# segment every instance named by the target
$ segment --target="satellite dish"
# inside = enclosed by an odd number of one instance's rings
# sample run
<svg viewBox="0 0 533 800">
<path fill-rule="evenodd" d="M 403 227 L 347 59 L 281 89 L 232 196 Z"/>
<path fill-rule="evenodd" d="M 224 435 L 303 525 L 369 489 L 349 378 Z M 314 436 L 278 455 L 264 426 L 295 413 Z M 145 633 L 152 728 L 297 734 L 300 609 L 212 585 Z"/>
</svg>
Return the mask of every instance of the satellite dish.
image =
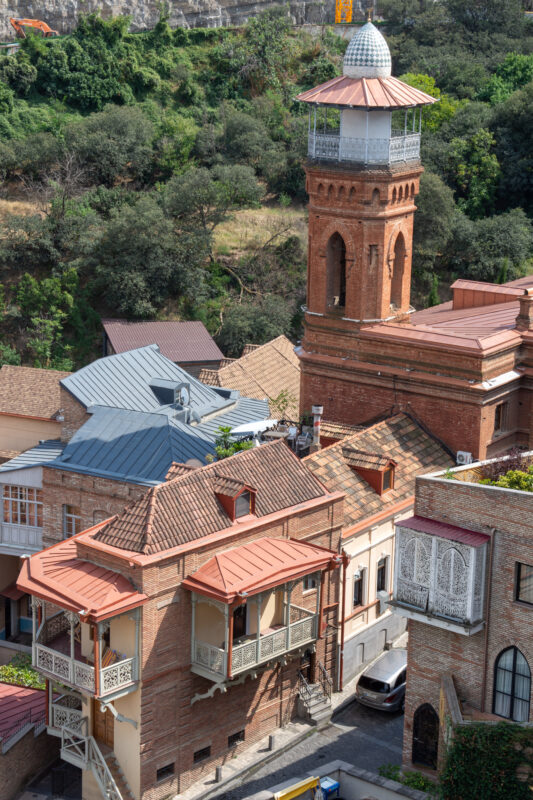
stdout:
<svg viewBox="0 0 533 800">
<path fill-rule="evenodd" d="M 199 459 L 195 458 L 189 458 L 185 463 L 185 465 L 191 467 L 195 469 L 203 467 L 205 465 Z"/>
</svg>

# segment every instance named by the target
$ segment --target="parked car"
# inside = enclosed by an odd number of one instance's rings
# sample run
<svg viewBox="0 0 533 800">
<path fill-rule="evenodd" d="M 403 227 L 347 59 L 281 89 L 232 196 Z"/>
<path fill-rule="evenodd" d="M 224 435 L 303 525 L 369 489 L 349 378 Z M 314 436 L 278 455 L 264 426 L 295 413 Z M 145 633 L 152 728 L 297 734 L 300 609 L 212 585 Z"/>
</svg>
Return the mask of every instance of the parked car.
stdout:
<svg viewBox="0 0 533 800">
<path fill-rule="evenodd" d="M 404 708 L 407 659 L 407 650 L 398 648 L 387 651 L 365 670 L 359 679 L 356 690 L 356 697 L 359 702 L 370 707 L 385 711 L 396 711 Z"/>
</svg>

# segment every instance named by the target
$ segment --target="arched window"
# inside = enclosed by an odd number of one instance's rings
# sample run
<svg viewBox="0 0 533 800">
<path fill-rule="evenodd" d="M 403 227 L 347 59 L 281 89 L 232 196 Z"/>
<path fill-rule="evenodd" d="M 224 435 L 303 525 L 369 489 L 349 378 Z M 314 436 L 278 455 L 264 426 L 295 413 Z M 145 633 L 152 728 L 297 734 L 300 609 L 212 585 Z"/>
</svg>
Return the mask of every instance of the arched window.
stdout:
<svg viewBox="0 0 533 800">
<path fill-rule="evenodd" d="M 438 716 L 431 704 L 425 703 L 417 708 L 414 714 L 413 723 L 412 762 L 436 769 L 437 767 L 438 750 L 439 722 Z"/>
<path fill-rule="evenodd" d="M 393 189 L 392 198 L 392 202 L 395 203 L 397 199 L 397 192 L 396 188 Z"/>
<path fill-rule="evenodd" d="M 326 250 L 327 272 L 327 306 L 331 308 L 344 308 L 346 295 L 346 247 L 343 239 L 338 233 L 334 233 L 329 239 Z"/>
<path fill-rule="evenodd" d="M 403 198 L 403 188 L 404 187 L 400 186 L 399 191 L 398 200 L 401 202 Z"/>
<path fill-rule="evenodd" d="M 375 206 L 379 205 L 380 201 L 380 194 L 379 189 L 375 188 L 372 193 L 372 205 Z"/>
<path fill-rule="evenodd" d="M 341 185 L 338 191 L 338 199 L 339 201 L 343 201 L 345 197 L 345 187 Z"/>
<path fill-rule="evenodd" d="M 350 189 L 349 200 L 350 202 L 354 202 L 356 198 L 356 191 L 355 187 L 353 187 Z"/>
<path fill-rule="evenodd" d="M 531 672 L 527 660 L 518 648 L 510 647 L 500 653 L 495 664 L 493 712 L 498 715 L 519 722 L 525 722 L 529 720 L 529 712 L 531 681 Z"/>
<path fill-rule="evenodd" d="M 411 195 L 414 199 L 415 191 L 415 186 L 413 182 L 411 185 Z"/>
<path fill-rule="evenodd" d="M 398 309 L 402 307 L 402 293 L 404 270 L 404 265 L 406 253 L 405 246 L 405 240 L 401 232 L 396 239 L 394 250 L 394 259 L 391 289 L 391 305 Z"/>
<path fill-rule="evenodd" d="M 317 192 L 319 197 L 323 195 L 324 189 L 324 187 L 322 183 L 319 183 Z"/>
</svg>

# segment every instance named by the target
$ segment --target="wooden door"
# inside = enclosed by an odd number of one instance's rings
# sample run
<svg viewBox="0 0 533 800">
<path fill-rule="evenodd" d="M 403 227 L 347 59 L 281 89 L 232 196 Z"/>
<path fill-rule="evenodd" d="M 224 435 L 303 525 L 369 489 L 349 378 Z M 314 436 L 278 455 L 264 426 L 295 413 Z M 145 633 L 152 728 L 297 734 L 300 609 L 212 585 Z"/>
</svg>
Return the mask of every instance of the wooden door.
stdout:
<svg viewBox="0 0 533 800">
<path fill-rule="evenodd" d="M 435 711 L 431 705 L 426 703 L 421 706 L 415 711 L 413 723 L 413 735 L 412 758 L 413 763 L 421 764 L 436 769 L 437 767 L 439 728 L 439 720 Z"/>
<path fill-rule="evenodd" d="M 99 742 L 104 744 L 113 749 L 114 745 L 114 718 L 110 711 L 101 712 L 99 701 L 93 700 L 93 734 L 95 739 Z"/>
</svg>

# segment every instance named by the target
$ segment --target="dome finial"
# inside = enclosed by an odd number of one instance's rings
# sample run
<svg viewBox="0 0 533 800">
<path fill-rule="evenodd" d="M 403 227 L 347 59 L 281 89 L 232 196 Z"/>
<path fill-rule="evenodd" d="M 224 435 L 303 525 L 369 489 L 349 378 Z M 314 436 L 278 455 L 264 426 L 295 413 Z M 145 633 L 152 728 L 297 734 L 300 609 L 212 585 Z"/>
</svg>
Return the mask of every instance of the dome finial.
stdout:
<svg viewBox="0 0 533 800">
<path fill-rule="evenodd" d="M 367 23 L 372 22 L 373 12 L 373 8 L 371 5 L 367 7 L 366 12 L 366 21 Z"/>
</svg>

